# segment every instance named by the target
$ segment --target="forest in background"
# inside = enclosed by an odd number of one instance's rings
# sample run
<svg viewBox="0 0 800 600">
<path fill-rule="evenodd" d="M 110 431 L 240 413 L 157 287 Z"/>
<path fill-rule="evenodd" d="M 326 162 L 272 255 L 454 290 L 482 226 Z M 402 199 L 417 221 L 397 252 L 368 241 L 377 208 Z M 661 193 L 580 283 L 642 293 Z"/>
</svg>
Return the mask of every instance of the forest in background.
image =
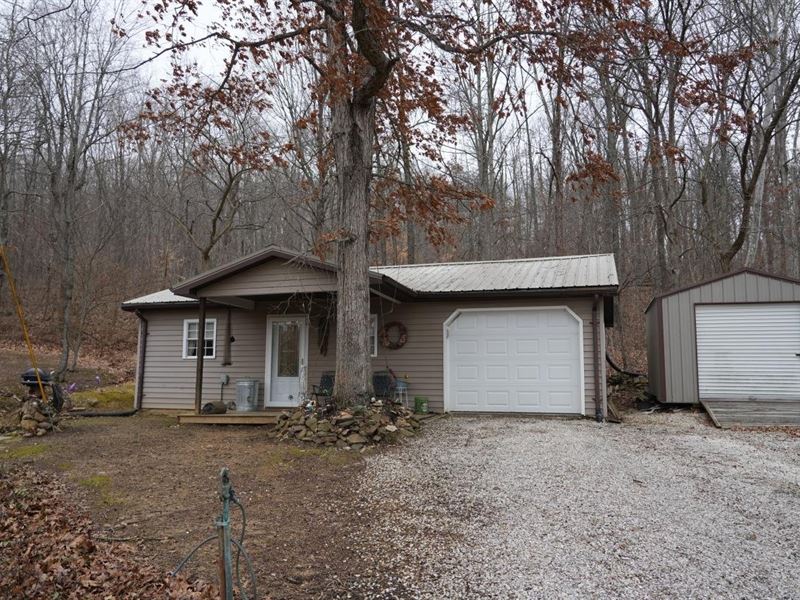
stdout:
<svg viewBox="0 0 800 600">
<path fill-rule="evenodd" d="M 616 254 L 623 301 L 611 342 L 623 363 L 642 369 L 642 309 L 654 293 L 746 265 L 796 277 L 800 274 L 799 136 L 800 6 L 795 1 L 657 0 L 634 7 L 637 31 L 616 33 L 617 58 L 593 61 L 564 44 L 542 64 L 497 52 L 436 74 L 452 116 L 449 130 L 437 131 L 425 119 L 423 97 L 416 126 L 423 136 L 392 128 L 392 118 L 380 121 L 371 206 L 372 264 L 497 259 L 606 252 Z M 90 0 L 68 2 L 3 2 L 0 12 L 0 245 L 5 242 L 37 341 L 62 346 L 62 368 L 74 368 L 83 352 L 130 352 L 135 344 L 133 321 L 119 310 L 121 300 L 171 286 L 182 278 L 272 244 L 313 253 L 336 231 L 334 177 L 330 157 L 330 117 L 323 98 L 308 94 L 308 82 L 319 76 L 312 63 L 296 62 L 276 70 L 270 97 L 259 102 L 251 95 L 234 100 L 200 131 L 155 116 L 163 75 L 145 23 L 134 6 Z M 488 37 L 503 6 L 470 0 L 463 11 L 474 38 Z M 413 181 L 452 185 L 465 191 L 461 197 L 404 198 L 393 189 Z M 0 277 L 0 337 L 12 341 L 20 338 L 5 282 Z M 606 24 L 567 9 L 557 26 L 601 35 Z M 447 160 L 430 161 L 433 143 Z"/>
</svg>

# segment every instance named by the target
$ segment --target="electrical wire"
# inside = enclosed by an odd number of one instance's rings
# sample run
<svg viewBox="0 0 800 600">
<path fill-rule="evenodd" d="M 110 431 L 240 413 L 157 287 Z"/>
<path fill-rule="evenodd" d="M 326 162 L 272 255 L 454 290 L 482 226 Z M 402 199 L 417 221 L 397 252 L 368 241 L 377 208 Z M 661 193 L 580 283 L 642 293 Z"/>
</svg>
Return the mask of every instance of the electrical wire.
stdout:
<svg viewBox="0 0 800 600">
<path fill-rule="evenodd" d="M 237 544 L 236 566 L 235 564 L 236 572 L 237 584 L 243 596 L 244 600 L 248 600 L 244 587 L 241 582 L 240 575 L 240 557 L 244 551 L 245 557 L 249 564 L 250 559 L 243 547 L 247 521 L 244 507 L 238 500 L 232 490 L 231 500 L 240 510 L 242 518 L 242 526 L 239 541 Z M 253 574 L 252 568 L 250 568 L 251 583 L 253 588 L 253 596 L 254 600 L 257 598 L 256 580 Z"/>
<path fill-rule="evenodd" d="M 172 576 L 176 576 L 185 565 L 192 557 L 198 550 L 208 543 L 219 538 L 217 535 L 214 535 L 201 542 L 193 548 L 190 552 L 177 566 L 171 573 Z"/>
</svg>

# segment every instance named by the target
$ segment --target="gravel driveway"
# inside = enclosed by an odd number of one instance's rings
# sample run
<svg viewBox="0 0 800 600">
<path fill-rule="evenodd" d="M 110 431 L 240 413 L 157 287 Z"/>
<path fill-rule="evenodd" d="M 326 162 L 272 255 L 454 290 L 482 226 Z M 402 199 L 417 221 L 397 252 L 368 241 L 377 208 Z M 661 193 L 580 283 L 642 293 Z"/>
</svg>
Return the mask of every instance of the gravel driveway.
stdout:
<svg viewBox="0 0 800 600">
<path fill-rule="evenodd" d="M 692 414 L 639 416 L 634 424 L 616 425 L 580 421 L 477 417 L 447 418 L 428 424 L 426 434 L 396 450 L 369 458 L 356 496 L 362 499 L 367 532 L 359 532 L 355 542 L 374 566 L 353 589 L 354 597 L 407 598 L 800 598 L 800 439 L 783 433 L 719 431 Z"/>
</svg>

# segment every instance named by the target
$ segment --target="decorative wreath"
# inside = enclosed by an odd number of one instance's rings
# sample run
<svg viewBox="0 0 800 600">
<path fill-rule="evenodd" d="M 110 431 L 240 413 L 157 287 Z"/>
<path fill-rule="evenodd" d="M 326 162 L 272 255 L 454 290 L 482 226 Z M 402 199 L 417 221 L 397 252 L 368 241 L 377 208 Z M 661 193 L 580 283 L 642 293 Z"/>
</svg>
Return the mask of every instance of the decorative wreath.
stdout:
<svg viewBox="0 0 800 600">
<path fill-rule="evenodd" d="M 408 339 L 408 335 L 407 328 L 400 322 L 395 321 L 384 324 L 379 333 L 381 344 L 384 348 L 391 349 L 398 349 L 404 346 Z"/>
</svg>

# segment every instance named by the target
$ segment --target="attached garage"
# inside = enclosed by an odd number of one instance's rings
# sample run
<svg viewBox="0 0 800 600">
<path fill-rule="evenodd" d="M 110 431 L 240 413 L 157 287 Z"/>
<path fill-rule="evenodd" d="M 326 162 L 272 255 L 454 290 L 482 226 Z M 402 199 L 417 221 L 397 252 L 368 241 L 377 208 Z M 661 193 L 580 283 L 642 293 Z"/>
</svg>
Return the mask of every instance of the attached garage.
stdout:
<svg viewBox="0 0 800 600">
<path fill-rule="evenodd" d="M 775 415 L 774 422 L 785 420 L 797 412 L 800 419 L 800 281 L 748 269 L 671 292 L 655 298 L 646 311 L 647 344 L 650 392 L 664 403 L 702 403 L 712 410 L 717 406 L 720 413 L 745 412 L 758 421 L 768 421 L 767 414 Z"/>
<path fill-rule="evenodd" d="M 583 357 L 582 347 L 583 325 L 582 319 L 566 306 L 457 310 L 445 323 L 445 409 L 449 411 L 546 413 L 555 414 L 584 414 Z"/>
</svg>

